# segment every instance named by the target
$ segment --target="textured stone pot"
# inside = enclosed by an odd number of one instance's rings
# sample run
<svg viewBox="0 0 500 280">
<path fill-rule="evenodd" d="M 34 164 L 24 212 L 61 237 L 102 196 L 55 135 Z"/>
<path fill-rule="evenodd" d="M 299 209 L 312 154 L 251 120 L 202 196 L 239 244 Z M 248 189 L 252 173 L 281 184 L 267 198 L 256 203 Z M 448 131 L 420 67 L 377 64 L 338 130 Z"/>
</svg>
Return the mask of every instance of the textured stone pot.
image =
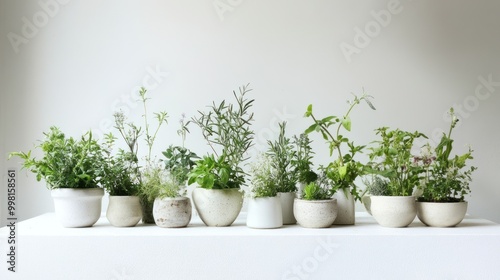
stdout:
<svg viewBox="0 0 500 280">
<path fill-rule="evenodd" d="M 415 196 L 370 196 L 370 207 L 372 215 L 378 223 L 380 225 L 386 227 L 392 227 L 394 228 L 405 227 L 412 223 L 415 218 L 417 213 Z"/>
<path fill-rule="evenodd" d="M 98 220 L 100 218 L 102 206 L 102 198 L 104 195 L 104 190 L 101 188 L 87 188 L 83 189 L 67 188 L 61 188 L 50 191 L 54 202 L 55 213 L 59 221 L 63 227 L 75 228 L 76 227 L 89 227 L 95 224 Z"/>
<path fill-rule="evenodd" d="M 435 227 L 452 227 L 458 225 L 462 221 L 465 216 L 467 211 L 468 203 L 466 202 L 445 203 L 423 202 L 417 202 L 417 216 L 421 222 L 428 226 Z"/>
<path fill-rule="evenodd" d="M 269 197 L 253 198 L 249 199 L 248 206 L 248 212 L 246 224 L 247 226 L 252 228 L 267 229 L 278 228 L 282 226 L 283 224 L 282 208 L 280 198 L 276 197 Z"/>
<path fill-rule="evenodd" d="M 131 227 L 136 226 L 142 217 L 142 212 L 140 200 L 138 196 L 109 196 L 109 202 L 106 214 L 106 216 L 111 225 L 118 227 Z"/>
<path fill-rule="evenodd" d="M 296 193 L 294 192 L 289 192 L 283 193 L 281 192 L 277 194 L 282 210 L 282 215 L 283 225 L 287 225 L 296 224 L 296 220 L 294 215 L 293 210 L 294 201 L 296 197 Z"/>
<path fill-rule="evenodd" d="M 243 203 L 243 193 L 238 189 L 211 189 L 197 188 L 193 190 L 192 196 L 195 207 L 202 221 L 208 226 L 230 226 L 235 221 L 241 210 Z"/>
<path fill-rule="evenodd" d="M 140 198 L 142 214 L 142 222 L 145 224 L 153 224 L 155 223 L 153 215 L 153 207 L 154 201 L 151 202 L 144 198 Z"/>
<path fill-rule="evenodd" d="M 296 198 L 294 204 L 294 214 L 298 224 L 303 227 L 310 228 L 327 228 L 331 226 L 336 218 L 338 209 L 337 204 L 337 200 L 332 198 L 328 200 L 305 200 Z"/>
<path fill-rule="evenodd" d="M 170 198 L 156 198 L 154 202 L 153 210 L 153 214 L 156 225 L 160 227 L 167 228 L 175 228 L 186 227 L 189 223 L 191 219 L 192 215 L 192 206 L 191 201 L 188 197 L 184 197 Z"/>
<path fill-rule="evenodd" d="M 355 225 L 355 205 L 354 198 L 350 192 L 347 192 L 347 194 L 340 190 L 336 192 L 333 196 L 333 198 L 337 199 L 338 213 L 336 218 L 333 224 L 336 225 Z"/>
</svg>

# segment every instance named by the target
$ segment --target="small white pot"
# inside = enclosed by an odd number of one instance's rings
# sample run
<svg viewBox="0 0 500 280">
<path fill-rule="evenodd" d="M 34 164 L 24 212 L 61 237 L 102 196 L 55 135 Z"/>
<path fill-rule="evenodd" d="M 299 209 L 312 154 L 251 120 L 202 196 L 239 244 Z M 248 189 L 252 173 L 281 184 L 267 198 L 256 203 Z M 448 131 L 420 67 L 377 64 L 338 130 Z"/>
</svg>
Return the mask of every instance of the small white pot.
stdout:
<svg viewBox="0 0 500 280">
<path fill-rule="evenodd" d="M 104 190 L 101 188 L 87 188 L 83 189 L 71 188 L 61 188 L 57 189 L 54 189 L 50 192 L 54 202 L 55 213 L 59 221 L 63 227 L 75 228 L 76 227 L 89 227 L 93 225 L 97 222 L 101 215 L 102 199 L 104 195 Z"/>
<path fill-rule="evenodd" d="M 458 225 L 462 221 L 466 214 L 467 210 L 468 203 L 464 201 L 465 202 L 459 202 L 451 203 L 445 202 L 441 203 L 427 202 L 417 202 L 417 216 L 421 222 L 428 226 L 435 227 L 452 227 Z"/>
<path fill-rule="evenodd" d="M 394 228 L 405 227 L 412 223 L 415 218 L 417 213 L 415 196 L 370 196 L 370 208 L 372 215 L 378 223 L 381 226 Z"/>
<path fill-rule="evenodd" d="M 283 225 L 282 206 L 278 197 L 262 197 L 258 198 L 250 198 L 248 206 L 248 212 L 246 224 L 248 227 L 262 229 L 267 229 L 278 228 Z"/>
<path fill-rule="evenodd" d="M 294 201 L 296 197 L 296 193 L 294 192 L 287 192 L 285 193 L 281 192 L 277 194 L 282 210 L 282 215 L 283 225 L 287 225 L 296 224 L 296 220 L 294 215 L 293 210 Z"/>
<path fill-rule="evenodd" d="M 230 226 L 235 221 L 241 210 L 243 203 L 243 193 L 238 189 L 211 189 L 197 188 L 193 190 L 192 196 L 195 207 L 202 221 L 208 226 Z"/>
<path fill-rule="evenodd" d="M 175 228 L 186 227 L 189 223 L 191 219 L 192 215 L 192 206 L 191 201 L 188 197 L 184 197 L 170 198 L 156 198 L 154 202 L 153 210 L 153 214 L 156 225 L 160 227 L 167 228 Z"/>
<path fill-rule="evenodd" d="M 336 218 L 338 210 L 337 205 L 337 200 L 332 198 L 328 200 L 305 200 L 296 198 L 294 204 L 294 214 L 298 224 L 303 227 L 310 228 L 327 228 L 331 226 Z"/>
<path fill-rule="evenodd" d="M 140 200 L 138 196 L 109 196 L 109 202 L 106 214 L 106 216 L 111 225 L 118 227 L 131 227 L 136 226 L 142 217 L 142 212 L 141 207 Z"/>
<path fill-rule="evenodd" d="M 365 208 L 368 214 L 372 215 L 371 210 L 371 202 L 370 197 L 372 197 L 368 194 L 365 194 L 362 198 L 361 196 L 361 201 Z"/>
<path fill-rule="evenodd" d="M 355 205 L 354 198 L 350 192 L 344 193 L 341 189 L 333 195 L 333 198 L 337 199 L 338 213 L 336 218 L 333 224 L 336 225 L 355 225 Z"/>
</svg>

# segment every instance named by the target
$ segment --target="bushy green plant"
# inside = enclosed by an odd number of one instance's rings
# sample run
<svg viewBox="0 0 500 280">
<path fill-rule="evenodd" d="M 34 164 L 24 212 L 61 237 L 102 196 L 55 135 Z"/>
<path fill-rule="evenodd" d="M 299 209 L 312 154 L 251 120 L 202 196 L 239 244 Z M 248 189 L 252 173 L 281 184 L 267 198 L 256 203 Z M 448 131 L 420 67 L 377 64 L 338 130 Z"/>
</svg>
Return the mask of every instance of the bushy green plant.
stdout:
<svg viewBox="0 0 500 280">
<path fill-rule="evenodd" d="M 299 136 L 294 135 L 293 139 L 293 143 L 295 146 L 295 156 L 291 163 L 294 167 L 294 173 L 296 177 L 297 182 L 305 184 L 315 181 L 318 177 L 315 171 L 314 173 L 312 166 L 313 166 L 312 160 L 314 152 L 312 151 L 311 144 L 312 142 L 309 138 L 307 134 L 304 133 Z"/>
<path fill-rule="evenodd" d="M 469 194 L 470 190 L 469 186 L 472 179 L 472 174 L 477 168 L 473 166 L 467 167 L 467 161 L 473 159 L 472 154 L 473 151 L 469 148 L 468 152 L 461 155 L 451 156 L 454 141 L 451 137 L 452 131 L 455 127 L 459 119 L 455 116 L 453 107 L 450 111 L 451 122 L 448 134 L 443 133 L 439 143 L 433 151 L 429 143 L 424 147 L 421 156 L 415 158 L 415 161 L 420 163 L 424 170 L 424 177 L 420 181 L 419 187 L 422 191 L 422 195 L 419 197 L 419 201 L 432 202 L 459 202 L 464 201 L 465 195 Z"/>
<path fill-rule="evenodd" d="M 326 169 L 326 174 L 333 183 L 332 194 L 339 190 L 346 192 L 350 192 L 356 199 L 360 199 L 355 181 L 357 177 L 364 174 L 364 165 L 354 159 L 355 155 L 363 150 L 366 146 L 357 146 L 346 137 L 340 133 L 342 128 L 349 132 L 351 131 L 352 122 L 351 124 L 350 114 L 356 105 L 363 101 L 367 103 L 371 109 L 376 110 L 370 100 L 371 96 L 364 93 L 361 97 L 354 95 L 354 99 L 348 102 L 349 107 L 345 115 L 341 117 L 332 115 L 320 119 L 315 116 L 313 112 L 312 104 L 307 107 L 305 117 L 311 117 L 314 123 L 306 129 L 305 134 L 316 132 L 321 133 L 323 139 L 327 141 L 331 157 L 335 151 L 337 155 L 336 159 L 330 163 Z M 329 131 L 332 126 L 334 131 Z M 348 148 L 347 152 L 344 148 Z"/>
<path fill-rule="evenodd" d="M 167 197 L 172 198 L 183 196 L 186 194 L 186 186 L 177 182 L 175 177 L 170 174 L 163 166 L 162 162 L 156 161 L 158 162 L 153 161 L 148 163 L 142 170 L 142 178 L 141 195 L 148 201 L 153 201 L 157 198 L 163 198 Z"/>
<path fill-rule="evenodd" d="M 233 91 L 233 94 L 236 100 L 236 104 L 228 103 L 224 100 L 218 105 L 214 103 L 210 106 L 210 110 L 207 112 L 198 111 L 200 116 L 192 118 L 192 121 L 200 127 L 203 136 L 212 150 L 212 155 L 208 155 L 197 161 L 195 167 L 189 174 L 188 184 L 196 182 L 203 188 L 239 188 L 245 184 L 245 173 L 242 167 L 242 163 L 249 159 L 246 155 L 248 149 L 252 146 L 254 133 L 251 128 L 251 124 L 253 120 L 253 113 L 249 112 L 253 105 L 254 99 L 247 99 L 245 95 L 252 90 L 247 85 L 239 88 L 239 94 Z"/>
<path fill-rule="evenodd" d="M 293 169 L 294 169 L 293 162 L 296 157 L 295 151 L 290 139 L 285 136 L 286 130 L 286 122 L 279 123 L 280 132 L 277 140 L 273 141 L 268 141 L 269 148 L 268 153 L 270 160 L 270 164 L 274 171 L 273 175 L 278 192 L 292 192 L 296 191 L 296 174 Z"/>
<path fill-rule="evenodd" d="M 415 139 L 423 137 L 428 138 L 418 131 L 412 132 L 403 131 L 399 129 L 391 130 L 387 127 L 383 127 L 376 130 L 376 134 L 380 136 L 380 140 L 374 141 L 375 146 L 370 148 L 371 151 L 369 155 L 370 161 L 368 171 L 372 174 L 381 176 L 387 179 L 387 186 L 388 190 L 387 194 L 390 196 L 411 196 L 419 181 L 423 168 L 414 162 L 414 158 L 412 154 Z"/>
<path fill-rule="evenodd" d="M 10 153 L 9 158 L 16 156 L 24 160 L 22 167 L 34 173 L 36 176 L 37 181 L 44 179 L 49 189 L 66 188 L 95 188 L 100 186 L 99 168 L 103 160 L 103 152 L 100 145 L 92 136 L 91 131 L 87 132 L 79 139 L 68 137 L 53 125 L 48 132 L 44 132 L 45 139 L 38 145 L 34 148 L 42 151 L 43 155 L 42 159 L 37 159 L 32 155 L 32 151 L 24 152 L 14 152 Z"/>
<path fill-rule="evenodd" d="M 276 177 L 276 172 L 272 164 L 272 160 L 269 154 L 261 153 L 255 161 L 250 164 L 251 183 L 249 187 L 250 196 L 254 198 L 265 197 L 273 197 L 277 195 L 278 187 Z"/>
<path fill-rule="evenodd" d="M 374 174 L 370 180 L 363 180 L 366 186 L 366 192 L 374 196 L 388 196 L 390 195 L 388 187 L 388 182 L 380 177 L 378 176 L 374 176 Z"/>
<path fill-rule="evenodd" d="M 327 200 L 331 199 L 330 190 L 331 189 L 323 187 L 316 182 L 311 182 L 304 187 L 303 194 L 301 198 L 305 200 Z"/>
</svg>

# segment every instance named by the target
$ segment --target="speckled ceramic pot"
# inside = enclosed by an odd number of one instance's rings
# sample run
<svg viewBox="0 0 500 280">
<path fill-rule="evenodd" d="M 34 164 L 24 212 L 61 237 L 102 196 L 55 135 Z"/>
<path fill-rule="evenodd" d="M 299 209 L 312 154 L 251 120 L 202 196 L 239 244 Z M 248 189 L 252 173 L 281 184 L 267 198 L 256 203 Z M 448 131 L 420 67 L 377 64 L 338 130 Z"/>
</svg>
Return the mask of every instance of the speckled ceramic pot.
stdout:
<svg viewBox="0 0 500 280">
<path fill-rule="evenodd" d="M 294 214 L 298 224 L 303 227 L 310 228 L 327 228 L 331 226 L 336 219 L 338 210 L 337 205 L 337 200 L 332 198 L 328 200 L 305 200 L 296 198 L 294 202 Z"/>
<path fill-rule="evenodd" d="M 101 188 L 89 188 L 85 189 L 69 188 L 59 188 L 51 191 L 51 195 L 54 201 L 55 213 L 59 221 L 63 227 L 75 228 L 78 227 L 89 227 L 95 224 L 98 220 L 100 218 L 102 206 L 102 198 L 104 195 L 104 190 Z"/>
<path fill-rule="evenodd" d="M 187 197 L 180 197 L 176 198 L 156 198 L 154 202 L 153 210 L 153 214 L 156 225 L 160 227 L 167 228 L 175 228 L 186 227 L 189 223 L 191 219 L 192 215 L 192 207 L 191 200 Z"/>
<path fill-rule="evenodd" d="M 370 196 L 370 208 L 372 215 L 379 225 L 386 227 L 390 227 L 394 228 L 405 227 L 412 223 L 416 216 L 417 212 L 415 196 Z"/>
<path fill-rule="evenodd" d="M 417 215 L 420 221 L 426 225 L 433 227 L 452 227 L 458 225 L 462 221 L 466 214 L 467 210 L 468 202 L 443 203 L 423 202 L 417 202 Z"/>
<path fill-rule="evenodd" d="M 109 202 L 106 214 L 107 219 L 113 226 L 120 227 L 131 227 L 136 226 L 142 217 L 142 211 L 139 196 L 109 196 Z"/>
<path fill-rule="evenodd" d="M 333 196 L 333 198 L 337 199 L 338 213 L 336 218 L 333 224 L 336 225 L 355 225 L 355 205 L 354 198 L 350 192 L 345 193 L 339 189 Z"/>
<path fill-rule="evenodd" d="M 275 196 L 276 197 L 265 197 L 253 198 L 249 199 L 248 206 L 248 214 L 247 218 L 246 225 L 251 228 L 267 229 L 278 228 L 282 226 L 283 224 L 282 208 L 279 197 Z"/>
<path fill-rule="evenodd" d="M 238 189 L 211 189 L 197 188 L 193 190 L 192 196 L 194 205 L 202 221 L 208 226 L 230 226 L 235 221 L 241 210 L 243 203 L 243 193 Z"/>
<path fill-rule="evenodd" d="M 296 224 L 296 220 L 294 215 L 293 210 L 294 201 L 296 197 L 296 193 L 294 192 L 288 192 L 284 193 L 280 191 L 277 195 L 278 198 L 282 209 L 282 216 L 283 224 L 286 225 Z"/>
</svg>

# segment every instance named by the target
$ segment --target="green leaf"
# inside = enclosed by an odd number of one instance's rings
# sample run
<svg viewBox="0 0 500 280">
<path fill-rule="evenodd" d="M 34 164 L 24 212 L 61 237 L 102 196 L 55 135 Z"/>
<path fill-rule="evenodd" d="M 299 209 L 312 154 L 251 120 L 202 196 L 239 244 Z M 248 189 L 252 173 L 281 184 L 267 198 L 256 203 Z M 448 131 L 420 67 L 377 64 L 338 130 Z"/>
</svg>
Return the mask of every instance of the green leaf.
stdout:
<svg viewBox="0 0 500 280">
<path fill-rule="evenodd" d="M 312 125 L 308 127 L 305 131 L 305 134 L 308 134 L 314 131 L 315 131 L 318 126 L 317 124 L 312 124 Z"/>
<path fill-rule="evenodd" d="M 347 131 L 351 131 L 351 121 L 350 117 L 347 117 L 342 120 L 342 125 Z"/>
<path fill-rule="evenodd" d="M 341 179 L 344 179 L 347 173 L 348 166 L 346 165 L 339 167 L 338 170 L 339 175 Z"/>
<path fill-rule="evenodd" d="M 312 104 L 308 105 L 306 112 L 304 115 L 304 117 L 310 117 L 312 114 Z"/>
</svg>

